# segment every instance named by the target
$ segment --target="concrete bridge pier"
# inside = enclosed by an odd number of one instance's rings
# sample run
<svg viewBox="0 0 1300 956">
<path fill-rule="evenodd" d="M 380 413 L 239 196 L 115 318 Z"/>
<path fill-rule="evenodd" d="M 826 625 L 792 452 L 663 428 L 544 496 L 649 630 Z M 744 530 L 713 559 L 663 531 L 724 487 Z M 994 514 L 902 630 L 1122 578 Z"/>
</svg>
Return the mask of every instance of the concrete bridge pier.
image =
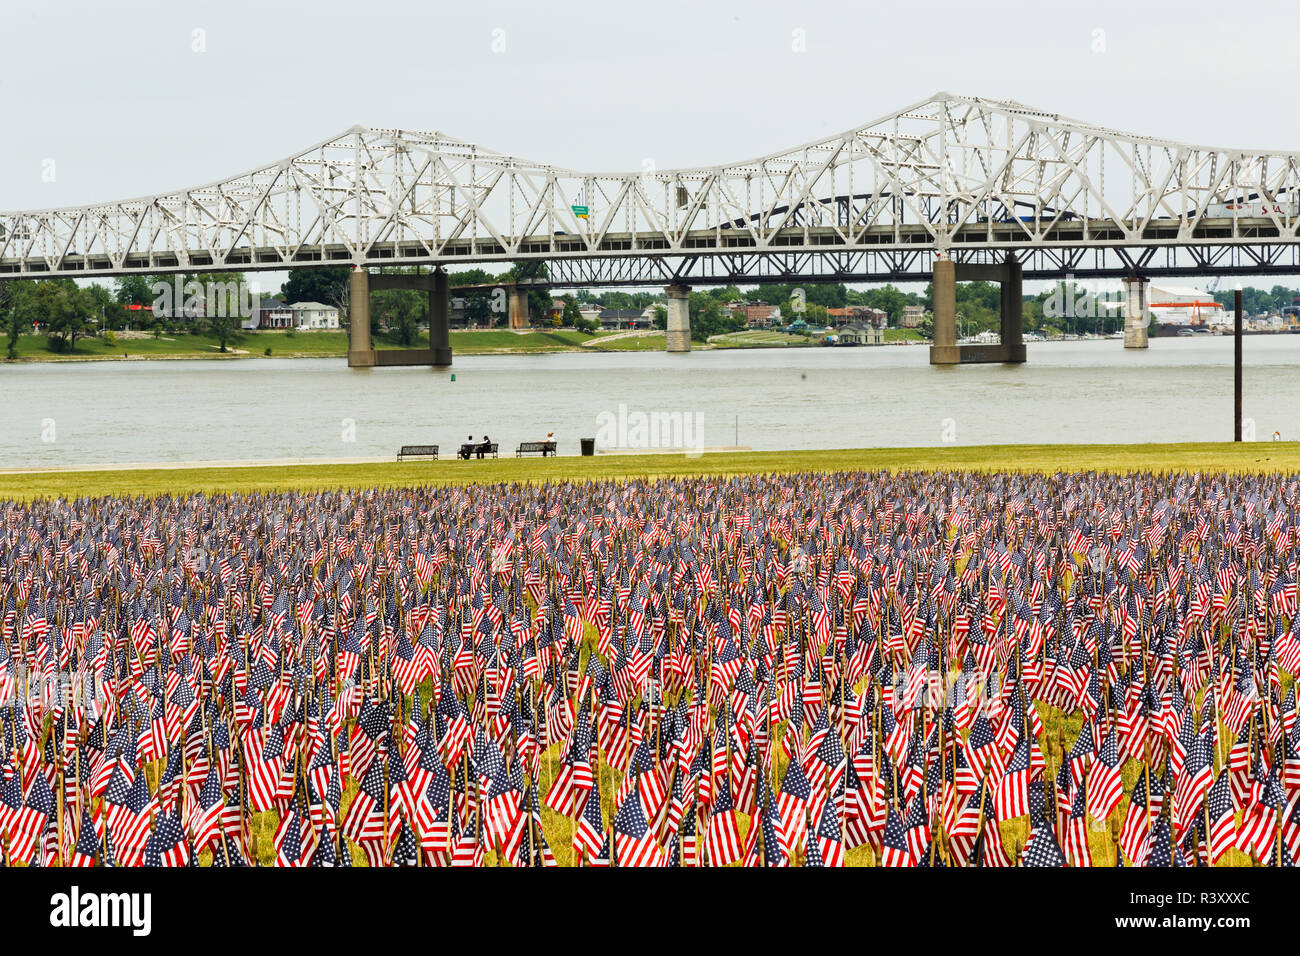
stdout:
<svg viewBox="0 0 1300 956">
<path fill-rule="evenodd" d="M 666 351 L 670 353 L 678 352 L 683 353 L 691 351 L 691 332 L 689 310 L 689 302 L 690 286 L 676 284 L 665 287 L 667 298 Z"/>
<path fill-rule="evenodd" d="M 364 268 L 354 268 L 350 275 L 349 298 L 349 326 L 348 367 L 373 367 L 375 363 L 375 353 L 371 345 L 369 301 L 369 276 Z"/>
<path fill-rule="evenodd" d="M 1003 265 L 1004 275 L 1000 283 L 1001 301 L 1000 331 L 1001 345 L 1006 356 L 1002 361 L 1025 362 L 1025 350 L 1023 336 L 1023 268 L 1014 254 L 1007 253 Z"/>
<path fill-rule="evenodd" d="M 450 341 L 450 303 L 448 277 L 445 270 L 439 266 L 433 273 L 413 274 L 407 273 L 370 275 L 363 269 L 355 269 L 350 275 L 349 338 L 348 367 L 432 366 L 445 368 L 453 363 Z M 375 350 L 371 343 L 369 299 L 370 291 L 395 290 L 423 291 L 428 295 L 429 347 Z"/>
<path fill-rule="evenodd" d="M 450 299 L 447 273 L 443 267 L 437 267 L 433 274 L 433 282 L 429 294 L 429 342 L 433 366 L 444 367 L 452 365 L 452 352 L 450 342 Z"/>
<path fill-rule="evenodd" d="M 517 286 L 509 291 L 508 306 L 508 327 L 513 330 L 530 328 L 528 290 Z"/>
<path fill-rule="evenodd" d="M 933 343 L 930 352 L 930 364 L 961 364 L 961 348 L 956 344 L 955 264 L 951 259 L 936 259 L 933 265 L 932 300 Z"/>
<path fill-rule="evenodd" d="M 1148 279 L 1138 276 L 1128 276 L 1123 280 L 1125 296 L 1123 308 L 1124 322 L 1124 348 L 1129 349 L 1148 349 L 1147 285 Z"/>
<path fill-rule="evenodd" d="M 1002 263 L 994 264 L 957 263 L 947 258 L 936 259 L 933 266 L 933 344 L 930 351 L 930 363 L 938 365 L 984 363 L 1021 363 L 1027 360 L 1023 337 L 1022 266 L 1013 254 L 1008 254 Z M 955 290 L 957 281 L 988 281 L 1001 283 L 1001 301 L 1000 342 L 995 345 L 957 345 Z"/>
</svg>

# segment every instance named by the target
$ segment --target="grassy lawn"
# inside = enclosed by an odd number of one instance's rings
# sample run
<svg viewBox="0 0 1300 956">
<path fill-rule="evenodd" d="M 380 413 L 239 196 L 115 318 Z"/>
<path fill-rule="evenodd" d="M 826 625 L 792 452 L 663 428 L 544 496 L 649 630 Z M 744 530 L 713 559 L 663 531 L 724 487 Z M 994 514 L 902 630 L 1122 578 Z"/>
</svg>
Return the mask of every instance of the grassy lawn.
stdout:
<svg viewBox="0 0 1300 956">
<path fill-rule="evenodd" d="M 166 333 L 157 338 L 119 338 L 111 345 L 101 338 L 79 339 L 72 353 L 50 352 L 45 335 L 21 335 L 17 348 L 18 361 L 74 361 L 124 359 L 260 358 L 265 357 L 282 358 L 346 356 L 347 332 L 342 329 L 304 332 L 264 331 L 242 333 L 228 345 L 229 352 L 220 354 L 218 341 L 210 335 L 185 332 Z M 452 352 L 462 355 L 570 351 L 664 351 L 667 345 L 663 332 L 637 336 L 620 336 L 608 331 L 587 333 L 564 329 L 536 329 L 521 333 L 503 329 L 451 331 Z M 721 348 L 806 347 L 821 345 L 820 340 L 769 330 L 748 330 L 711 337 L 707 346 Z M 887 329 L 886 341 L 921 341 L 919 333 L 911 329 Z M 379 349 L 393 349 L 402 347 L 384 336 L 375 336 L 374 346 Z M 426 347 L 427 339 L 421 334 L 416 347 Z M 705 347 L 696 341 L 695 348 Z"/>
<path fill-rule="evenodd" d="M 587 333 L 563 329 L 537 330 L 521 333 L 504 330 L 477 330 L 453 331 L 450 336 L 453 353 L 466 355 L 513 351 L 572 351 L 582 349 L 583 345 L 610 333 L 606 332 Z M 600 349 L 598 345 L 590 348 Z"/>
<path fill-rule="evenodd" d="M 727 333 L 710 337 L 709 343 L 721 347 L 804 347 L 821 345 L 821 339 L 785 333 L 774 330 L 746 330 L 732 333 Z"/>
<path fill-rule="evenodd" d="M 208 334 L 166 333 L 159 338 L 119 338 L 113 345 L 100 338 L 78 339 L 74 351 L 62 353 L 51 352 L 45 335 L 21 335 L 17 345 L 17 360 L 34 361 L 58 361 L 136 357 L 211 357 L 220 355 L 218 341 Z M 230 349 L 248 348 L 241 343 L 231 343 Z M 236 353 L 232 352 L 229 357 L 235 357 Z"/>
<path fill-rule="evenodd" d="M 676 455 L 561 457 L 543 459 L 455 460 L 381 463 L 41 472 L 0 474 L 0 499 L 27 499 L 40 496 L 118 495 L 408 486 L 495 482 L 612 479 L 685 475 L 729 475 L 780 472 L 819 472 L 849 470 L 1013 470 L 1053 472 L 1058 470 L 1300 472 L 1300 443 L 1263 442 L 1126 445 L 1018 445 L 732 453 L 688 457 Z"/>
<path fill-rule="evenodd" d="M 661 332 L 647 335 L 622 337 L 590 347 L 592 350 L 607 351 L 664 351 L 666 347 L 666 335 Z"/>
<path fill-rule="evenodd" d="M 263 331 L 243 333 L 228 345 L 229 352 L 222 357 L 216 339 L 209 335 L 184 332 L 166 333 L 157 338 L 118 338 L 112 345 L 99 338 L 79 339 L 73 352 L 56 353 L 49 350 L 47 339 L 42 335 L 20 336 L 16 352 L 20 361 L 56 361 L 137 358 L 206 358 L 210 357 L 255 358 L 266 357 L 266 349 L 270 349 L 270 357 L 343 357 L 347 350 L 347 335 L 344 329 L 303 332 Z M 451 338 L 453 352 L 465 355 L 511 352 L 574 351 L 610 332 L 587 333 L 556 329 L 517 333 L 506 330 L 452 331 Z M 374 344 L 377 349 L 392 349 L 402 347 L 385 336 L 376 336 Z M 427 347 L 427 338 L 422 333 L 416 347 Z"/>
</svg>

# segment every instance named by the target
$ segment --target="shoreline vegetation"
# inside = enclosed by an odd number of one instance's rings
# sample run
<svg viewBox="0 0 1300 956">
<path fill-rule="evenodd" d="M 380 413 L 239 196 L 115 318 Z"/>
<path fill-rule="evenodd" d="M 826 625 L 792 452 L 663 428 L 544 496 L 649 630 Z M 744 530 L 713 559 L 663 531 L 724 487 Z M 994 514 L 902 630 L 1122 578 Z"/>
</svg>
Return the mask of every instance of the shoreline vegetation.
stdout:
<svg viewBox="0 0 1300 956">
<path fill-rule="evenodd" d="M 257 331 L 242 334 L 221 352 L 217 339 L 205 333 L 169 332 L 159 335 L 117 333 L 112 341 L 97 337 L 78 339 L 74 351 L 59 353 L 49 350 L 45 336 L 26 334 L 20 337 L 15 360 L 0 359 L 0 365 L 22 363 L 213 359 L 217 360 L 346 357 L 347 333 L 342 329 L 323 331 Z M 601 331 L 589 334 L 568 329 L 531 329 L 527 330 L 477 329 L 451 331 L 452 353 L 462 355 L 519 354 L 577 352 L 664 351 L 666 338 L 662 331 Z M 751 330 L 714 336 L 706 343 L 693 343 L 693 349 L 778 348 L 822 347 L 818 340 L 776 331 Z M 912 329 L 888 329 L 885 344 L 903 344 L 925 341 Z M 374 345 L 381 350 L 403 347 L 378 339 Z M 422 347 L 427 343 L 419 339 L 414 347 Z"/>
<path fill-rule="evenodd" d="M 924 471 L 1117 472 L 1300 473 L 1300 442 L 1205 443 L 1108 445 L 1005 445 L 708 453 L 697 456 L 660 454 L 479 460 L 332 462 L 230 466 L 206 464 L 117 467 L 108 464 L 97 470 L 0 471 L 0 500 L 27 500 L 44 497 L 152 496 L 170 494 L 383 488 L 521 482 L 561 482 L 786 473 L 823 473 L 853 471 Z"/>
</svg>

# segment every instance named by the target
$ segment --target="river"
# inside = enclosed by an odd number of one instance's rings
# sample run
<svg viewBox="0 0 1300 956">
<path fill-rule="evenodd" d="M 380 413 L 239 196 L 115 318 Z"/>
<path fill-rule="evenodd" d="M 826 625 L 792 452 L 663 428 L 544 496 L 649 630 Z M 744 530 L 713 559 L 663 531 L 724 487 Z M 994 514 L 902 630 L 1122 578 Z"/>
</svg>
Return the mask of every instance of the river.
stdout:
<svg viewBox="0 0 1300 956">
<path fill-rule="evenodd" d="M 0 368 L 0 469 L 156 462 L 362 458 L 392 456 L 403 443 L 440 443 L 445 456 L 468 434 L 489 435 L 510 455 L 517 443 L 555 433 L 561 454 L 577 454 L 579 437 L 617 436 L 619 405 L 632 426 L 626 440 L 637 440 L 635 412 L 683 413 L 702 426 L 702 446 L 744 445 L 759 450 L 1000 443 L 1118 443 L 1229 440 L 1232 436 L 1232 339 L 1225 337 L 1152 340 L 1149 350 L 1127 352 L 1117 340 L 1029 344 L 1026 364 L 930 367 L 926 346 L 697 351 L 686 356 L 657 353 L 574 353 L 456 357 L 454 368 L 348 369 L 341 359 L 275 359 L 16 364 Z M 1300 336 L 1246 336 L 1244 414 L 1258 439 L 1300 437 Z"/>
</svg>

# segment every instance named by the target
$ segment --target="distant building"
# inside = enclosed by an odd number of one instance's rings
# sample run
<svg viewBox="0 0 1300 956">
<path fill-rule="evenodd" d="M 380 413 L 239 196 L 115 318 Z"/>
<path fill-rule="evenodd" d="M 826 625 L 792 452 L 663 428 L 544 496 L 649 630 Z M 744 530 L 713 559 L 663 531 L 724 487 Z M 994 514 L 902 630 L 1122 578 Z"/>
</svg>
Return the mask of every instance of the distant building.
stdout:
<svg viewBox="0 0 1300 956">
<path fill-rule="evenodd" d="M 919 305 L 908 305 L 904 307 L 900 322 L 900 326 L 906 328 L 915 328 L 919 326 L 923 319 L 925 314 L 924 306 Z"/>
<path fill-rule="evenodd" d="M 648 306 L 644 309 L 604 309 L 599 314 L 599 321 L 603 329 L 647 329 L 652 327 L 654 316 L 654 306 Z"/>
<path fill-rule="evenodd" d="M 243 329 L 286 329 L 294 327 L 294 316 L 292 308 L 281 299 L 272 297 L 263 299 L 258 306 L 258 313 L 254 316 L 246 317 L 240 321 Z"/>
<path fill-rule="evenodd" d="M 840 308 L 827 308 L 827 314 L 834 321 L 838 321 L 848 324 L 868 324 L 881 327 L 887 326 L 888 314 L 882 310 L 864 306 L 857 306 L 851 305 Z"/>
<path fill-rule="evenodd" d="M 837 329 L 836 336 L 838 344 L 845 345 L 884 345 L 884 330 L 883 326 L 870 323 L 854 323 Z"/>
<path fill-rule="evenodd" d="M 781 322 L 781 312 L 778 306 L 760 304 L 758 305 L 747 305 L 743 308 L 745 324 L 749 328 L 768 328 Z"/>
<path fill-rule="evenodd" d="M 339 329 L 339 316 L 337 307 L 315 302 L 301 302 L 290 305 L 295 329 L 302 330 Z"/>
</svg>

